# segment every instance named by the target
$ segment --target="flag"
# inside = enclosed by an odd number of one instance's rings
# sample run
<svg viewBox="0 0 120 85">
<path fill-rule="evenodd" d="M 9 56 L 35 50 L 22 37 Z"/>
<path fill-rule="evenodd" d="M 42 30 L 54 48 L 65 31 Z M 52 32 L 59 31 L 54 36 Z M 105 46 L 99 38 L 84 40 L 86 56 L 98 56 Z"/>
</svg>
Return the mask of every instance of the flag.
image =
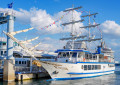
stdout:
<svg viewBox="0 0 120 85">
<path fill-rule="evenodd" d="M 96 15 L 94 15 L 94 18 L 96 18 Z"/>
<path fill-rule="evenodd" d="M 83 11 L 80 12 L 83 13 Z"/>
<path fill-rule="evenodd" d="M 55 24 L 55 22 L 52 23 Z"/>
<path fill-rule="evenodd" d="M 12 8 L 13 4 L 13 2 L 9 4 L 8 3 L 8 8 Z"/>
</svg>

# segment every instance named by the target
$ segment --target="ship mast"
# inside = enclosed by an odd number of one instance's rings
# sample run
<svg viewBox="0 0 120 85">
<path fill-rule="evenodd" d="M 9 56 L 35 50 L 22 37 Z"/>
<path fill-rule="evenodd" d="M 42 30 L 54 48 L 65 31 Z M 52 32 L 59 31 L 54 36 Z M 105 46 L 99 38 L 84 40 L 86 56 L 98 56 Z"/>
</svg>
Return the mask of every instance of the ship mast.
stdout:
<svg viewBox="0 0 120 85">
<path fill-rule="evenodd" d="M 89 36 L 88 34 L 90 40 L 90 24 L 91 26 L 90 20 L 90 16 L 89 17 L 89 28 L 88 26 L 89 30 Z M 90 11 L 89 10 L 89 15 L 90 15 Z"/>
<path fill-rule="evenodd" d="M 95 27 L 99 25 L 101 24 L 99 24 L 91 25 L 90 21 L 90 17 L 94 15 L 94 16 L 99 13 L 95 13 L 91 14 L 89 10 L 89 14 L 88 15 L 80 16 L 84 18 L 85 17 L 89 17 L 89 25 L 88 26 L 80 27 L 81 28 L 88 28 L 88 39 L 86 40 L 78 40 L 78 42 L 83 41 L 87 41 L 89 42 L 99 40 L 103 41 L 100 39 L 102 39 L 102 35 L 101 34 L 101 38 L 98 38 L 95 39 L 91 38 L 90 31 L 90 29 Z"/>
<path fill-rule="evenodd" d="M 63 12 L 65 12 L 72 11 L 72 18 L 71 22 L 61 24 L 64 26 L 71 24 L 72 24 L 70 36 L 72 37 L 64 38 L 59 39 L 62 40 L 72 40 L 72 47 L 70 48 L 74 49 L 74 40 L 77 38 L 83 38 L 87 36 L 78 36 L 76 37 L 74 33 L 73 25 L 76 23 L 78 23 L 84 21 L 84 19 L 76 21 L 73 19 L 73 12 L 74 10 L 83 8 L 81 6 L 76 8 L 74 8 L 74 4 L 71 9 L 64 10 Z"/>
<path fill-rule="evenodd" d="M 72 23 L 71 34 L 72 38 L 76 35 L 74 35 L 73 25 Z M 74 48 L 74 39 L 72 39 L 72 49 Z M 73 11 L 75 10 L 72 10 L 72 22 L 74 22 L 73 15 Z M 74 8 L 74 5 L 72 5 L 72 8 Z"/>
</svg>

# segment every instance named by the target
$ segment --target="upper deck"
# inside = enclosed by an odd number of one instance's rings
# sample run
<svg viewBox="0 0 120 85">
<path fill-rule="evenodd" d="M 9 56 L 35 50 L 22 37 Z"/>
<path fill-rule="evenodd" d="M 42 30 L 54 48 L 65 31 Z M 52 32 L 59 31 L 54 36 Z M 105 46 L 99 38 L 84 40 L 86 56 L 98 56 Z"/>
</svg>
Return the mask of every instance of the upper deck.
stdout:
<svg viewBox="0 0 120 85">
<path fill-rule="evenodd" d="M 55 53 L 64 52 L 86 52 L 91 53 L 87 50 L 81 49 L 57 49 L 59 50 L 55 51 Z"/>
</svg>

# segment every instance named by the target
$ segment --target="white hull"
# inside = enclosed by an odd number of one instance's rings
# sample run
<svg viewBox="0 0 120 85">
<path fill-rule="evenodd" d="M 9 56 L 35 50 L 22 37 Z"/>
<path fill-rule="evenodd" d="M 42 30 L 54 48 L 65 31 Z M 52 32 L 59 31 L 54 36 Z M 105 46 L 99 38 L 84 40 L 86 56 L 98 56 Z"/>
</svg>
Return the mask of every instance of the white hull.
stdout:
<svg viewBox="0 0 120 85">
<path fill-rule="evenodd" d="M 76 79 L 87 78 L 99 76 L 105 75 L 109 74 L 114 73 L 115 67 L 109 67 L 109 64 L 107 64 L 101 63 L 103 64 L 97 63 L 91 63 L 93 62 L 87 63 L 61 63 L 55 62 L 41 61 L 42 66 L 47 70 L 52 79 L 59 80 Z M 101 65 L 101 69 L 99 70 L 84 70 L 82 67 L 82 65 Z"/>
</svg>

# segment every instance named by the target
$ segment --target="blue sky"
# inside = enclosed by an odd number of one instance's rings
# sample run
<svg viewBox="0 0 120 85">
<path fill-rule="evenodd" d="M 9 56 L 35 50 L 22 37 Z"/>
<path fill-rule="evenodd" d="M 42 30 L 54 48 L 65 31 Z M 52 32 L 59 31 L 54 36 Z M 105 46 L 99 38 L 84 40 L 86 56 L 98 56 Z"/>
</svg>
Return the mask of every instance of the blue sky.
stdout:
<svg viewBox="0 0 120 85">
<path fill-rule="evenodd" d="M 96 22 L 101 24 L 100 28 L 102 29 L 104 38 L 106 40 L 107 46 L 111 47 L 115 52 L 115 56 L 119 57 L 120 53 L 119 54 L 120 48 L 120 42 L 119 44 L 120 38 L 119 40 L 120 34 L 120 10 L 119 12 L 120 6 L 119 7 L 120 0 L 0 0 L 0 6 L 1 10 L 6 10 L 8 4 L 14 1 L 13 8 L 16 13 L 17 21 L 16 19 L 15 26 L 15 30 L 19 30 L 28 28 L 32 26 L 37 28 L 37 29 L 45 26 L 52 22 L 62 15 L 64 14 L 60 12 L 66 9 L 72 7 L 72 4 L 74 4 L 74 7 L 82 6 L 83 8 L 80 10 L 83 11 L 90 11 L 93 13 L 97 12 L 99 13 L 96 18 Z M 62 26 L 58 25 L 60 22 L 59 23 L 55 23 L 57 24 L 51 28 L 54 28 L 50 30 L 34 30 L 27 33 L 20 34 L 16 35 L 17 38 L 21 40 L 24 40 L 25 36 L 29 39 L 30 38 L 32 38 L 36 36 L 40 36 L 40 38 L 37 42 L 41 41 L 43 46 L 38 47 L 40 48 L 44 48 L 42 47 L 46 46 L 46 49 L 43 50 L 45 50 L 49 48 L 54 50 L 62 46 L 63 46 L 64 42 L 63 41 L 61 45 L 59 39 L 63 34 L 67 34 L 67 32 L 68 30 L 62 30 Z M 47 24 L 42 25 L 44 24 L 38 20 L 38 22 L 30 21 L 34 19 L 41 18 L 39 17 L 40 15 L 43 19 L 43 22 Z M 77 12 L 77 16 L 76 20 L 79 19 L 81 19 L 81 14 Z M 67 21 L 69 21 L 68 17 L 67 15 L 68 18 L 61 20 L 61 22 Z M 85 25 L 81 23 L 80 26 Z M 56 31 L 62 31 L 58 33 Z M 62 33 L 60 33 L 64 31 L 66 31 L 66 32 Z M 25 14 L 25 16 L 22 15 Z M 52 33 L 52 34 L 50 33 L 51 31 Z M 34 14 L 35 12 L 35 16 Z M 40 27 L 39 25 L 40 23 Z M 4 25 L 3 27 L 5 27 Z M 50 29 L 49 27 L 48 29 Z M 45 18 L 46 17 L 48 18 Z M 42 33 L 44 34 L 41 34 Z M 38 35 L 39 34 L 41 35 Z"/>
</svg>

